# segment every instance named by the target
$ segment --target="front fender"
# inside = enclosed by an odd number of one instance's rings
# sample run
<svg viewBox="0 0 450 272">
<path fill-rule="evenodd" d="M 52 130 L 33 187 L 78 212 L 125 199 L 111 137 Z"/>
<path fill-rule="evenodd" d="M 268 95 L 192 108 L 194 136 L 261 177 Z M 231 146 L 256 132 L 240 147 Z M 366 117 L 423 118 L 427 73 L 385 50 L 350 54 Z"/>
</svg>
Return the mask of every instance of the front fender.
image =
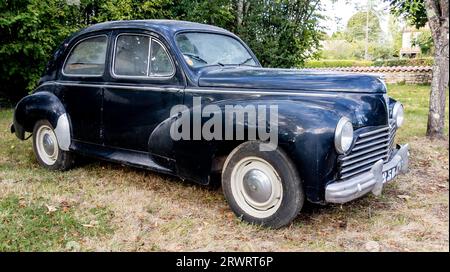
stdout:
<svg viewBox="0 0 450 272">
<path fill-rule="evenodd" d="M 59 98 L 52 93 L 47 91 L 40 91 L 27 96 L 20 100 L 16 106 L 14 113 L 13 123 L 16 136 L 23 141 L 25 132 L 32 132 L 35 123 L 39 120 L 46 120 L 53 126 L 58 141 L 59 147 L 63 150 L 68 151 L 71 143 L 71 129 L 69 117 L 65 110 L 65 109 Z"/>
<path fill-rule="evenodd" d="M 319 201 L 321 188 L 332 174 L 335 168 L 336 154 L 333 141 L 335 126 L 341 116 L 327 105 L 309 101 L 297 101 L 285 99 L 278 100 L 224 100 L 204 105 L 217 105 L 223 113 L 226 105 L 278 105 L 278 145 L 287 152 L 296 165 L 303 180 L 308 197 L 312 201 Z M 208 183 L 214 159 L 221 155 L 227 156 L 234 147 L 249 139 L 247 137 L 239 140 L 217 140 L 182 140 L 176 141 L 171 138 L 170 130 L 174 122 L 182 118 L 192 118 L 193 108 L 186 108 L 189 113 L 171 116 L 161 123 L 152 133 L 149 140 L 149 150 L 152 155 L 160 159 L 159 163 L 165 163 L 161 158 L 169 158 L 176 161 L 178 175 L 204 183 Z M 233 128 L 243 127 L 246 137 L 249 128 L 247 122 L 238 123 L 234 119 Z M 201 127 L 209 118 L 203 118 Z M 223 127 L 226 121 L 222 119 Z M 191 123 L 191 137 L 192 135 L 192 121 Z"/>
</svg>

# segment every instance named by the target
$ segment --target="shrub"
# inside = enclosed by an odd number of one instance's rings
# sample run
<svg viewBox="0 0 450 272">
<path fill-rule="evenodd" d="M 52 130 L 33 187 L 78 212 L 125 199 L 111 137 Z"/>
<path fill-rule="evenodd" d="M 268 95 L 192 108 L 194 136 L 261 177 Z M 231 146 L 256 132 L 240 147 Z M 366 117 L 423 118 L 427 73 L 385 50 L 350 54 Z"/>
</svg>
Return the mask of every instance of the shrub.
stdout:
<svg viewBox="0 0 450 272">
<path fill-rule="evenodd" d="M 372 66 L 372 61 L 356 60 L 311 60 L 306 62 L 304 67 L 307 68 L 315 68 L 334 67 L 363 67 Z"/>
<path fill-rule="evenodd" d="M 412 59 L 395 59 L 383 60 L 375 61 L 373 62 L 373 66 L 432 66 L 434 61 L 433 62 L 433 58 L 416 58 Z"/>
</svg>

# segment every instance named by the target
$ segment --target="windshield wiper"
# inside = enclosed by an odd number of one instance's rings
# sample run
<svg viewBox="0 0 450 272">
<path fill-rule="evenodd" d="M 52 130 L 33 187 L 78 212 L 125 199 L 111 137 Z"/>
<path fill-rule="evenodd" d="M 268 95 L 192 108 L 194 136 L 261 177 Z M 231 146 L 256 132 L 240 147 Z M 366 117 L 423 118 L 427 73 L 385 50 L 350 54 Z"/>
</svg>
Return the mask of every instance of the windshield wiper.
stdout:
<svg viewBox="0 0 450 272">
<path fill-rule="evenodd" d="M 185 55 L 195 60 L 202 62 L 206 64 L 208 64 L 208 62 L 203 59 L 199 56 L 194 54 L 188 53 L 183 53 L 183 55 Z"/>
<path fill-rule="evenodd" d="M 248 58 L 242 62 L 237 65 L 240 66 L 245 64 L 251 60 L 254 60 L 252 59 L 254 58 L 250 57 Z"/>
</svg>

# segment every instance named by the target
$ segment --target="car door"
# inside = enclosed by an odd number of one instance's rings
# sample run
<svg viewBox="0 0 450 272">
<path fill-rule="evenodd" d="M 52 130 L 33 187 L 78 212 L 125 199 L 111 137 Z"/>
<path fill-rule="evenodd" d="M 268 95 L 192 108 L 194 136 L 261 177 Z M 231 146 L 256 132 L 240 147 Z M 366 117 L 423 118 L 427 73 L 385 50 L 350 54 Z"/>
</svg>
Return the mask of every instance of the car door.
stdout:
<svg viewBox="0 0 450 272">
<path fill-rule="evenodd" d="M 104 106 L 103 115 L 104 143 L 108 146 L 139 151 L 148 151 L 148 140 L 153 130 L 163 121 L 168 118 L 171 108 L 175 105 L 183 103 L 183 94 L 184 82 L 181 70 L 176 66 L 169 47 L 161 40 L 150 33 L 145 33 L 127 30 L 126 32 L 117 31 L 114 38 L 112 59 L 110 67 L 110 83 L 105 85 L 103 102 Z"/>
<path fill-rule="evenodd" d="M 102 95 L 102 86 L 104 82 L 104 77 L 107 65 L 106 63 L 110 32 L 105 32 L 83 36 L 72 43 L 63 65 L 59 82 L 61 86 L 61 93 L 59 95 L 69 116 L 72 128 L 72 136 L 73 140 L 90 143 L 101 144 L 101 117 Z"/>
</svg>

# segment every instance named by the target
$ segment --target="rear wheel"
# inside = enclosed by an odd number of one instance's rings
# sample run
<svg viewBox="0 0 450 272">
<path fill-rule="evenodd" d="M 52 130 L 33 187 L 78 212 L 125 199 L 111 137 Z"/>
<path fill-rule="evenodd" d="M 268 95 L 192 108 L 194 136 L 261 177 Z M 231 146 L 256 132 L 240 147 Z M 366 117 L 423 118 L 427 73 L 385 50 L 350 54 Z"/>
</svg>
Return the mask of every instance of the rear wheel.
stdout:
<svg viewBox="0 0 450 272">
<path fill-rule="evenodd" d="M 242 144 L 233 150 L 226 160 L 222 174 L 222 185 L 225 196 L 231 208 L 236 215 L 246 221 L 252 223 L 276 228 L 284 226 L 293 221 L 300 211 L 304 202 L 304 195 L 301 181 L 295 166 L 283 150 L 278 148 L 273 151 L 259 151 L 259 142 L 247 142 Z"/>
<path fill-rule="evenodd" d="M 56 135 L 52 126 L 47 120 L 39 120 L 35 125 L 33 131 L 33 147 L 34 153 L 39 164 L 44 167 L 51 170 L 68 170 L 73 166 L 74 162 L 74 154 L 68 151 L 61 150 L 59 147 Z"/>
</svg>

